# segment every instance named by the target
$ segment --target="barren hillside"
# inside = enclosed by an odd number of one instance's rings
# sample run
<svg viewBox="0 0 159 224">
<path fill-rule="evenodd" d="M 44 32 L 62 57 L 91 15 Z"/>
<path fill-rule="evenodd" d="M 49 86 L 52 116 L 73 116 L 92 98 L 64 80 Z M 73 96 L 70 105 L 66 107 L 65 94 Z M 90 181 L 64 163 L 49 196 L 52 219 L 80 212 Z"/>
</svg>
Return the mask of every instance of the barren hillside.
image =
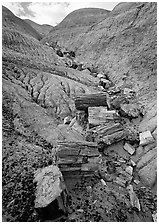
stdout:
<svg viewBox="0 0 159 224">
<path fill-rule="evenodd" d="M 43 36 L 47 35 L 49 32 L 53 27 L 50 25 L 44 24 L 40 25 L 28 19 L 25 19 L 24 21 L 31 25 L 35 30 Z"/>
</svg>

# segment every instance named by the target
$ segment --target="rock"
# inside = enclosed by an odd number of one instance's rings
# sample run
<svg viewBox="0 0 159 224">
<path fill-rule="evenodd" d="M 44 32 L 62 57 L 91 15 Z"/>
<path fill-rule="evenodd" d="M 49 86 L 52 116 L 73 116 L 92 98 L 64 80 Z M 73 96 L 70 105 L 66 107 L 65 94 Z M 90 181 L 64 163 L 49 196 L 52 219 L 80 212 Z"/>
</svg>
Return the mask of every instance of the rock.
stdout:
<svg viewBox="0 0 159 224">
<path fill-rule="evenodd" d="M 34 177 L 34 182 L 38 183 L 37 184 L 36 192 L 35 207 L 36 208 L 41 208 L 45 207 L 60 196 L 62 192 L 65 188 L 65 186 L 62 175 L 58 167 L 52 165 L 38 170 L 37 170 Z"/>
<path fill-rule="evenodd" d="M 137 208 L 139 212 L 140 210 L 141 212 L 141 209 L 139 199 L 138 199 L 136 194 L 133 190 L 133 186 L 131 185 L 130 184 L 127 188 L 127 189 L 129 193 L 130 200 L 131 206 Z"/>
<path fill-rule="evenodd" d="M 64 118 L 64 124 L 70 124 L 71 120 L 72 119 L 68 116 Z"/>
<path fill-rule="evenodd" d="M 125 170 L 126 170 L 126 172 L 132 176 L 133 174 L 133 167 L 131 166 L 127 166 Z"/>
<path fill-rule="evenodd" d="M 135 179 L 134 182 L 137 186 L 140 182 L 139 180 Z"/>
<path fill-rule="evenodd" d="M 103 78 L 104 80 L 105 76 L 105 75 L 100 73 L 96 76 L 100 79 Z"/>
<path fill-rule="evenodd" d="M 101 182 L 105 187 L 107 185 L 105 181 L 102 179 L 101 178 Z"/>
<path fill-rule="evenodd" d="M 127 143 L 125 143 L 124 148 L 129 154 L 133 155 L 135 151 L 135 148 L 129 144 Z"/>
<path fill-rule="evenodd" d="M 152 136 L 150 131 L 146 131 L 141 133 L 140 134 L 140 145 L 142 145 L 143 146 L 148 144 L 154 142 L 154 140 L 153 136 Z"/>
<path fill-rule="evenodd" d="M 76 110 L 76 114 L 75 118 L 73 118 L 69 125 L 71 128 L 77 131 L 82 134 L 84 134 L 85 130 L 86 132 L 88 128 L 88 121 L 87 114 L 86 112 L 81 110 L 81 112 L 79 109 L 77 112 Z"/>
<path fill-rule="evenodd" d="M 126 162 L 122 157 L 117 160 L 121 163 L 126 163 Z"/>
<path fill-rule="evenodd" d="M 152 186 L 156 183 L 157 175 L 157 158 L 155 158 L 151 161 L 145 166 L 143 168 L 139 170 L 138 174 L 142 182 L 143 182 L 147 185 L 151 187 L 154 187 Z"/>
<path fill-rule="evenodd" d="M 99 84 L 99 85 L 103 86 L 104 89 L 108 89 L 111 85 L 112 83 L 108 80 L 104 78 L 101 78 Z"/>
<path fill-rule="evenodd" d="M 135 167 L 136 165 L 136 163 L 131 159 L 130 161 L 132 166 Z"/>
<path fill-rule="evenodd" d="M 134 118 L 138 117 L 140 114 L 139 106 L 136 104 L 121 104 L 120 107 L 120 112 L 122 116 L 124 116 Z"/>
<path fill-rule="evenodd" d="M 123 90 L 123 94 L 127 96 L 131 96 L 130 97 L 135 94 L 135 91 L 132 89 L 128 88 L 124 88 Z"/>
</svg>

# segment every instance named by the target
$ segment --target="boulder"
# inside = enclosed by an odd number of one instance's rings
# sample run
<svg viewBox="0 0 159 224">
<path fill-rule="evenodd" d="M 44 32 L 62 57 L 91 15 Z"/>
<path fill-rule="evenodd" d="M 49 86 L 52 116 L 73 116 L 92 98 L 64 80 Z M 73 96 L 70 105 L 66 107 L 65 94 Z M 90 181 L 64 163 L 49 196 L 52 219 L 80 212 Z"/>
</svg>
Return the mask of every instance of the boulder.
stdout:
<svg viewBox="0 0 159 224">
<path fill-rule="evenodd" d="M 34 177 L 34 182 L 38 183 L 37 184 L 36 193 L 35 205 L 35 208 L 42 208 L 47 206 L 48 205 L 60 196 L 63 190 L 65 189 L 65 185 L 63 179 L 62 174 L 57 166 L 54 166 L 53 165 L 37 170 Z"/>
</svg>

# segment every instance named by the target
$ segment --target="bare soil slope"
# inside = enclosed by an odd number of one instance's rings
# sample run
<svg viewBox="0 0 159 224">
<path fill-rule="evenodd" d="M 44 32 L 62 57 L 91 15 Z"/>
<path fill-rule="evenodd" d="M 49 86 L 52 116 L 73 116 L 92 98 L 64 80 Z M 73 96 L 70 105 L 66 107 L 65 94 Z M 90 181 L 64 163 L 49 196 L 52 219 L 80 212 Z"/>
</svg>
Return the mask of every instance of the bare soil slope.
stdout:
<svg viewBox="0 0 159 224">
<path fill-rule="evenodd" d="M 47 35 L 49 32 L 53 27 L 51 25 L 43 24 L 41 25 L 34 22 L 28 19 L 25 19 L 24 21 L 31 25 L 35 30 L 43 36 Z"/>
</svg>

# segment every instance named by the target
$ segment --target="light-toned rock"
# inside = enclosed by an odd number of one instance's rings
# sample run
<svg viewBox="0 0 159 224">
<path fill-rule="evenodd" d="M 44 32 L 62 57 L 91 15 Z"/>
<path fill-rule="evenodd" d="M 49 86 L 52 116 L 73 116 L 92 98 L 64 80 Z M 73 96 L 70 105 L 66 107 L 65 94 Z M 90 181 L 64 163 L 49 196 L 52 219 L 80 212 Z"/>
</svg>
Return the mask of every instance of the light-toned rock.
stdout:
<svg viewBox="0 0 159 224">
<path fill-rule="evenodd" d="M 37 172 L 35 174 L 34 182 L 37 182 L 36 195 L 35 204 L 35 208 L 42 208 L 47 206 L 48 205 L 58 197 L 60 196 L 62 192 L 65 188 L 64 182 L 62 181 L 63 179 L 62 175 L 58 167 L 53 165 L 37 170 Z"/>
<path fill-rule="evenodd" d="M 71 118 L 68 116 L 64 118 L 64 124 L 69 124 L 71 122 Z"/>
<path fill-rule="evenodd" d="M 135 149 L 135 148 L 129 144 L 127 143 L 126 142 L 123 148 L 128 152 L 128 153 L 132 155 L 133 153 L 134 155 Z"/>
<path fill-rule="evenodd" d="M 148 144 L 154 142 L 154 140 L 153 136 L 152 136 L 150 131 L 146 131 L 141 133 L 140 134 L 140 145 L 142 145 L 143 146 Z"/>
<path fill-rule="evenodd" d="M 105 75 L 100 73 L 96 76 L 100 79 L 103 78 L 105 78 Z"/>
<path fill-rule="evenodd" d="M 140 181 L 136 179 L 135 178 L 134 183 L 138 185 L 140 182 Z"/>
<path fill-rule="evenodd" d="M 128 193 L 129 191 L 130 202 L 132 206 L 132 207 L 136 207 L 140 212 L 141 209 L 139 199 L 138 199 L 136 194 L 133 189 L 133 187 L 134 186 L 130 185 L 127 187 Z"/>
<path fill-rule="evenodd" d="M 132 176 L 133 172 L 133 167 L 131 166 L 127 166 L 125 170 L 126 172 Z"/>
</svg>

